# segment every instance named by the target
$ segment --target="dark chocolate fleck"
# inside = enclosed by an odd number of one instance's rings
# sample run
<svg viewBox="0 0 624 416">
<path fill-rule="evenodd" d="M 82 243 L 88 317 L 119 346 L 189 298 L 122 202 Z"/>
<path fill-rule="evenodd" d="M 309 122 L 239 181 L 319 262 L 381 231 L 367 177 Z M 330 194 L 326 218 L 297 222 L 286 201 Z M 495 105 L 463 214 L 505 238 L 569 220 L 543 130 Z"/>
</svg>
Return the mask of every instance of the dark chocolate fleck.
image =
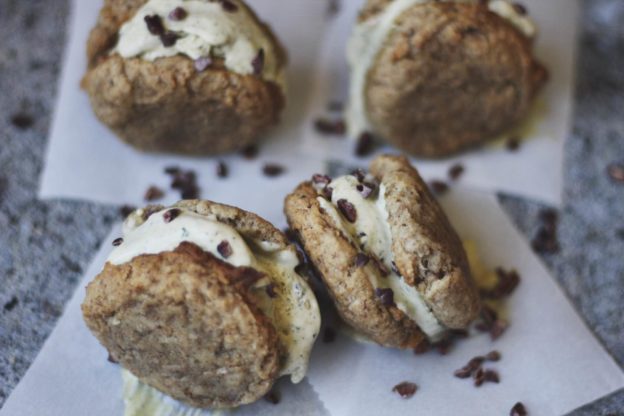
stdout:
<svg viewBox="0 0 624 416">
<path fill-rule="evenodd" d="M 314 174 L 312 178 L 312 182 L 317 185 L 327 185 L 331 183 L 331 179 L 328 175 L 318 174 Z"/>
<path fill-rule="evenodd" d="M 235 12 L 238 10 L 238 6 L 233 2 L 229 0 L 219 0 L 224 10 L 231 13 Z"/>
<path fill-rule="evenodd" d="M 341 199 L 337 201 L 337 205 L 339 209 L 342 214 L 350 223 L 354 223 L 357 219 L 357 212 L 354 206 L 349 202 L 345 199 Z"/>
<path fill-rule="evenodd" d="M 251 145 L 247 146 L 241 150 L 241 155 L 246 159 L 250 160 L 254 159 L 258 156 L 259 152 L 259 149 L 257 145 Z"/>
<path fill-rule="evenodd" d="M 427 353 L 431 348 L 431 344 L 427 341 L 423 341 L 412 351 L 417 355 L 421 355 Z"/>
<path fill-rule="evenodd" d="M 6 303 L 5 303 L 3 307 L 5 311 L 10 311 L 12 310 L 18 305 L 19 301 L 17 297 L 15 296 L 14 296 Z"/>
<path fill-rule="evenodd" d="M 123 238 L 115 238 L 117 239 L 113 240 L 112 245 L 116 247 L 122 245 L 124 241 Z"/>
<path fill-rule="evenodd" d="M 222 257 L 225 258 L 229 258 L 233 253 L 232 247 L 231 246 L 228 241 L 224 240 L 217 246 L 217 250 Z"/>
<path fill-rule="evenodd" d="M 613 163 L 608 166 L 607 170 L 608 174 L 612 180 L 618 183 L 624 183 L 624 164 L 617 163 Z"/>
<path fill-rule="evenodd" d="M 175 45 L 178 39 L 178 35 L 174 32 L 170 31 L 168 31 L 159 36 L 162 43 L 164 47 L 170 47 Z"/>
<path fill-rule="evenodd" d="M 180 209 L 175 208 L 167 211 L 163 214 L 164 219 L 165 223 L 169 223 L 176 219 L 181 213 Z"/>
<path fill-rule="evenodd" d="M 464 173 L 465 169 L 462 164 L 454 164 L 449 170 L 448 174 L 450 179 L 454 181 L 458 180 L 462 175 Z"/>
<path fill-rule="evenodd" d="M 485 359 L 489 361 L 496 362 L 500 360 L 501 358 L 501 353 L 498 351 L 494 350 L 485 355 Z"/>
<path fill-rule="evenodd" d="M 16 113 L 18 114 L 14 114 L 11 118 L 11 123 L 17 128 L 23 130 L 30 128 L 34 123 L 34 122 L 33 118 L 29 115 L 25 113 Z"/>
<path fill-rule="evenodd" d="M 263 168 L 263 172 L 265 176 L 270 177 L 275 177 L 279 176 L 284 173 L 285 169 L 283 166 L 277 164 L 269 163 L 270 164 L 266 164 Z"/>
<path fill-rule="evenodd" d="M 500 377 L 497 371 L 489 369 L 484 370 L 484 381 L 487 382 L 499 383 L 500 381 Z"/>
<path fill-rule="evenodd" d="M 158 15 L 148 15 L 143 18 L 146 23 L 148 31 L 153 35 L 158 36 L 165 34 L 165 29 L 160 16 Z"/>
<path fill-rule="evenodd" d="M 252 67 L 255 75 L 261 75 L 264 69 L 265 61 L 265 54 L 264 49 L 259 49 L 259 50 L 256 56 L 252 61 Z"/>
<path fill-rule="evenodd" d="M 188 13 L 187 12 L 184 8 L 180 7 L 177 7 L 171 11 L 168 16 L 170 20 L 175 21 L 179 21 L 183 20 L 187 17 Z"/>
<path fill-rule="evenodd" d="M 159 188 L 155 186 L 150 186 L 146 191 L 144 195 L 144 200 L 149 201 L 154 201 L 160 199 L 164 196 L 164 192 Z"/>
<path fill-rule="evenodd" d="M 445 182 L 438 180 L 432 180 L 429 184 L 431 189 L 433 193 L 439 195 L 443 194 L 447 192 L 449 188 L 447 184 Z"/>
<path fill-rule="evenodd" d="M 370 260 L 369 256 L 363 253 L 359 253 L 356 255 L 355 262 L 355 266 L 359 268 L 363 267 L 368 264 Z"/>
<path fill-rule="evenodd" d="M 525 407 L 521 402 L 517 402 L 512 408 L 510 411 L 510 416 L 526 416 L 528 415 L 527 411 Z"/>
<path fill-rule="evenodd" d="M 339 119 L 337 120 L 331 120 L 320 118 L 314 121 L 314 126 L 316 131 L 324 135 L 336 135 L 341 136 L 345 134 L 346 130 L 346 126 L 344 120 Z"/>
<path fill-rule="evenodd" d="M 216 173 L 219 178 L 224 178 L 228 177 L 229 173 L 229 170 L 227 165 L 223 161 L 219 161 L 217 165 Z"/>
<path fill-rule="evenodd" d="M 398 393 L 402 398 L 406 399 L 410 398 L 416 393 L 417 389 L 418 388 L 416 384 L 409 382 L 403 382 L 393 387 L 392 391 Z"/>
<path fill-rule="evenodd" d="M 363 182 L 365 183 L 358 184 L 356 188 L 363 198 L 368 198 L 375 193 L 376 189 L 376 185 L 371 183 L 369 183 Z"/>
<path fill-rule="evenodd" d="M 278 392 L 274 390 L 272 390 L 264 396 L 264 400 L 274 405 L 280 404 L 279 403 L 281 398 Z"/>
<path fill-rule="evenodd" d="M 538 253 L 544 254 L 548 254 L 557 253 L 560 248 L 559 244 L 557 240 L 556 231 L 554 228 L 545 227 L 541 227 L 533 239 L 531 245 L 534 251 Z"/>
<path fill-rule="evenodd" d="M 202 72 L 204 71 L 211 66 L 213 62 L 211 58 L 212 57 L 206 56 L 202 57 L 198 57 L 194 62 L 194 66 L 195 68 L 198 72 Z"/>
<path fill-rule="evenodd" d="M 323 193 L 326 199 L 330 201 L 332 200 L 333 192 L 333 188 L 332 188 L 328 186 L 323 189 Z"/>
<path fill-rule="evenodd" d="M 322 338 L 323 343 L 331 343 L 335 341 L 336 337 L 336 332 L 333 328 L 329 327 L 325 327 L 323 335 L 323 340 Z"/>
<path fill-rule="evenodd" d="M 373 135 L 367 132 L 363 132 L 358 138 L 355 146 L 354 153 L 357 157 L 365 157 L 371 155 L 375 150 L 375 141 Z"/>
<path fill-rule="evenodd" d="M 474 382 L 475 387 L 480 387 L 485 381 L 485 374 L 482 368 L 478 368 L 472 375 Z"/>
<path fill-rule="evenodd" d="M 351 172 L 352 177 L 353 176 L 361 183 L 365 180 L 366 174 L 367 173 L 363 170 L 361 169 L 357 169 Z"/>
<path fill-rule="evenodd" d="M 490 336 L 493 341 L 499 338 L 506 330 L 509 326 L 509 323 L 505 320 L 501 319 L 497 319 L 493 324 L 490 330 Z"/>
<path fill-rule="evenodd" d="M 388 288 L 379 288 L 375 289 L 375 294 L 380 300 L 383 306 L 395 306 L 394 297 L 394 295 L 392 289 Z"/>
</svg>

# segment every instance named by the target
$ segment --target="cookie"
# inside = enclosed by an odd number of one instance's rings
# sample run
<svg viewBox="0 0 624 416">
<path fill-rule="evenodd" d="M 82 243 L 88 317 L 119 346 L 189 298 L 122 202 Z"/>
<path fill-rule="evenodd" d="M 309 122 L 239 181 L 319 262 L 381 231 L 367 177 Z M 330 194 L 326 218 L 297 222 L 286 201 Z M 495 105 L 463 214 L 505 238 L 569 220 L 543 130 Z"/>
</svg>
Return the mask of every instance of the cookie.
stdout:
<svg viewBox="0 0 624 416">
<path fill-rule="evenodd" d="M 525 10 L 503 0 L 496 0 L 488 3 L 471 1 L 368 0 L 350 39 L 348 55 L 351 68 L 351 88 L 347 120 L 353 138 L 366 131 L 375 134 L 408 153 L 422 157 L 439 158 L 472 148 L 500 135 L 523 119 L 548 76 L 547 71 L 533 56 L 533 39 L 537 30 Z"/>
<path fill-rule="evenodd" d="M 124 235 L 110 255 L 103 270 L 88 286 L 82 309 L 87 326 L 114 358 L 143 382 L 188 405 L 200 408 L 230 408 L 253 402 L 265 395 L 280 376 L 290 375 L 292 382 L 300 382 L 306 373 L 310 351 L 320 328 L 320 315 L 314 294 L 305 280 L 296 273 L 299 260 L 295 249 L 281 232 L 260 217 L 237 208 L 206 201 L 183 201 L 170 208 L 150 207 L 132 213 L 124 224 Z"/>
<path fill-rule="evenodd" d="M 262 23 L 250 8 L 241 0 L 230 0 L 226 2 L 178 2 L 171 0 L 106 0 L 95 27 L 91 32 L 87 46 L 88 68 L 81 85 L 89 96 L 95 115 L 125 142 L 142 151 L 194 155 L 211 155 L 234 151 L 254 143 L 269 128 L 277 123 L 285 102 L 285 77 L 286 55 L 284 49 L 266 24 Z"/>
<path fill-rule="evenodd" d="M 416 171 L 404 157 L 383 155 L 373 159 L 368 176 L 361 172 L 333 179 L 316 174 L 312 181 L 302 183 L 285 200 L 285 211 L 288 221 L 313 265 L 318 271 L 343 320 L 370 339 L 384 346 L 400 348 L 414 348 L 426 341 L 434 342 L 442 338 L 449 329 L 465 329 L 478 315 L 480 308 L 479 296 L 473 285 L 467 258 L 460 240 L 444 213 Z"/>
</svg>

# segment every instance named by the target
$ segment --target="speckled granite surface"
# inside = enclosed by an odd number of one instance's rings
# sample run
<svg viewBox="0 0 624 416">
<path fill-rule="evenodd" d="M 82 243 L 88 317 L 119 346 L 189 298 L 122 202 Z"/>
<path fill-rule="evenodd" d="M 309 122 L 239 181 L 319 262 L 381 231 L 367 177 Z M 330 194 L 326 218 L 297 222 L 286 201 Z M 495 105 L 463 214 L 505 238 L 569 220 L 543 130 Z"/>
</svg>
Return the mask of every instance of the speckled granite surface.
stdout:
<svg viewBox="0 0 624 416">
<path fill-rule="evenodd" d="M 36 195 L 64 45 L 69 0 L 0 0 L 0 175 L 0 375 L 0 406 L 10 393 L 37 354 L 103 237 L 117 218 L 116 207 L 65 201 L 38 202 Z M 574 302 L 589 325 L 620 364 L 624 364 L 624 208 L 624 184 L 615 184 L 605 173 L 608 163 L 624 160 L 624 25 L 624 2 L 620 0 L 585 0 L 584 5 L 578 72 L 574 129 L 566 147 L 565 200 L 560 216 L 559 235 L 561 250 L 542 257 Z M 538 230 L 540 206 L 517 198 L 501 197 L 504 206 L 523 233 L 531 239 Z M 624 390 L 577 411 L 573 415 L 624 415 Z"/>
</svg>

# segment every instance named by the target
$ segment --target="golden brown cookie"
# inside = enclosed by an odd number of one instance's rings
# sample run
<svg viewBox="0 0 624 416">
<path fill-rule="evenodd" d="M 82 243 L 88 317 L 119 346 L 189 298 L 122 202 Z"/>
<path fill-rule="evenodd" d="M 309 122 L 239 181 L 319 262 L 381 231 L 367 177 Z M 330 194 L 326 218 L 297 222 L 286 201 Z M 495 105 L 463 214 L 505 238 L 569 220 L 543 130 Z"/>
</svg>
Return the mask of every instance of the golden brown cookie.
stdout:
<svg viewBox="0 0 624 416">
<path fill-rule="evenodd" d="M 183 201 L 170 208 L 152 207 L 136 211 L 125 221 L 123 238 L 119 239 L 103 270 L 87 288 L 87 295 L 82 306 L 84 319 L 92 332 L 118 362 L 145 383 L 182 402 L 198 408 L 230 408 L 256 401 L 268 392 L 278 377 L 289 374 L 294 382 L 299 382 L 305 374 L 310 351 L 319 330 L 320 317 L 316 300 L 306 281 L 295 273 L 299 261 L 295 250 L 282 233 L 260 217 L 237 208 L 206 201 Z"/>
<path fill-rule="evenodd" d="M 285 201 L 285 212 L 290 226 L 297 234 L 306 253 L 326 285 L 342 318 L 357 330 L 381 345 L 402 348 L 413 348 L 426 340 L 435 341 L 440 339 L 448 329 L 465 329 L 476 317 L 481 306 L 478 295 L 472 283 L 468 262 L 461 242 L 439 206 L 416 171 L 405 158 L 383 155 L 372 161 L 369 175 L 358 173 L 334 179 L 318 175 L 310 182 L 303 182 Z"/>
<path fill-rule="evenodd" d="M 210 54 L 204 64 L 181 53 L 145 60 L 144 55 L 123 57 L 115 48 L 120 38 L 120 29 L 134 17 L 148 1 L 144 0 L 106 0 L 96 26 L 91 32 L 87 45 L 88 69 L 82 81 L 82 87 L 88 93 L 95 115 L 123 140 L 139 150 L 194 155 L 210 155 L 238 150 L 254 142 L 270 127 L 277 123 L 286 100 L 281 81 L 286 61 L 285 51 L 269 28 L 240 0 L 230 0 L 236 9 L 231 13 L 247 13 L 250 17 L 250 25 L 256 25 L 270 47 L 262 48 L 254 58 L 253 66 L 257 73 L 241 73 L 229 69 L 224 56 Z M 163 27 L 173 23 L 167 15 L 158 16 Z M 186 20 L 190 18 L 192 10 L 187 12 Z M 263 68 L 265 61 L 271 68 Z"/>
<path fill-rule="evenodd" d="M 366 123 L 356 121 L 361 117 L 351 116 L 350 121 L 357 125 L 368 124 L 367 128 L 399 148 L 416 156 L 440 158 L 471 148 L 503 133 L 525 117 L 536 95 L 547 79 L 547 71 L 533 56 L 531 37 L 521 31 L 508 19 L 489 10 L 483 2 L 449 2 L 420 2 L 399 13 L 382 43 L 358 88 L 352 82 L 352 97 L 362 97 L 362 107 Z M 362 13 L 359 28 L 383 18 L 384 12 L 391 9 L 395 2 L 386 0 L 369 0 Z M 352 76 L 357 76 L 357 68 L 352 68 Z"/>
</svg>

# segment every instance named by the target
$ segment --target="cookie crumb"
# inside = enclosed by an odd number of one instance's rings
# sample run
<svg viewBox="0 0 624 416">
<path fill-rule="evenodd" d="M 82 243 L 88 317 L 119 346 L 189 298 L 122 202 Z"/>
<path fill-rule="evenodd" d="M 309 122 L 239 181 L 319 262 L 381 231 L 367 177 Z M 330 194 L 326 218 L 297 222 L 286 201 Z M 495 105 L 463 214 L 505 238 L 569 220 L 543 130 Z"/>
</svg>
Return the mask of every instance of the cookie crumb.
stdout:
<svg viewBox="0 0 624 416">
<path fill-rule="evenodd" d="M 415 384 L 411 382 L 402 382 L 393 387 L 392 391 L 399 394 L 402 398 L 407 399 L 411 398 L 416 393 L 418 386 Z"/>
<path fill-rule="evenodd" d="M 526 416 L 528 415 L 527 411 L 525 407 L 521 402 L 517 402 L 512 408 L 510 411 L 510 416 Z"/>
<path fill-rule="evenodd" d="M 227 259 L 228 258 L 233 254 L 233 251 L 231 246 L 228 241 L 224 240 L 217 246 L 217 250 L 222 257 Z"/>
<path fill-rule="evenodd" d="M 154 15 L 146 15 L 144 18 L 148 31 L 153 35 L 157 36 L 161 36 L 165 33 L 165 29 L 160 16 L 156 14 Z"/>
<path fill-rule="evenodd" d="M 144 195 L 144 200 L 149 202 L 153 201 L 158 200 L 164 197 L 164 193 L 161 189 L 156 186 L 150 186 L 146 191 Z"/>
<path fill-rule="evenodd" d="M 270 177 L 276 177 L 282 175 L 286 169 L 282 166 L 277 164 L 271 163 L 267 163 L 263 168 L 263 172 L 265 176 Z"/>
</svg>

